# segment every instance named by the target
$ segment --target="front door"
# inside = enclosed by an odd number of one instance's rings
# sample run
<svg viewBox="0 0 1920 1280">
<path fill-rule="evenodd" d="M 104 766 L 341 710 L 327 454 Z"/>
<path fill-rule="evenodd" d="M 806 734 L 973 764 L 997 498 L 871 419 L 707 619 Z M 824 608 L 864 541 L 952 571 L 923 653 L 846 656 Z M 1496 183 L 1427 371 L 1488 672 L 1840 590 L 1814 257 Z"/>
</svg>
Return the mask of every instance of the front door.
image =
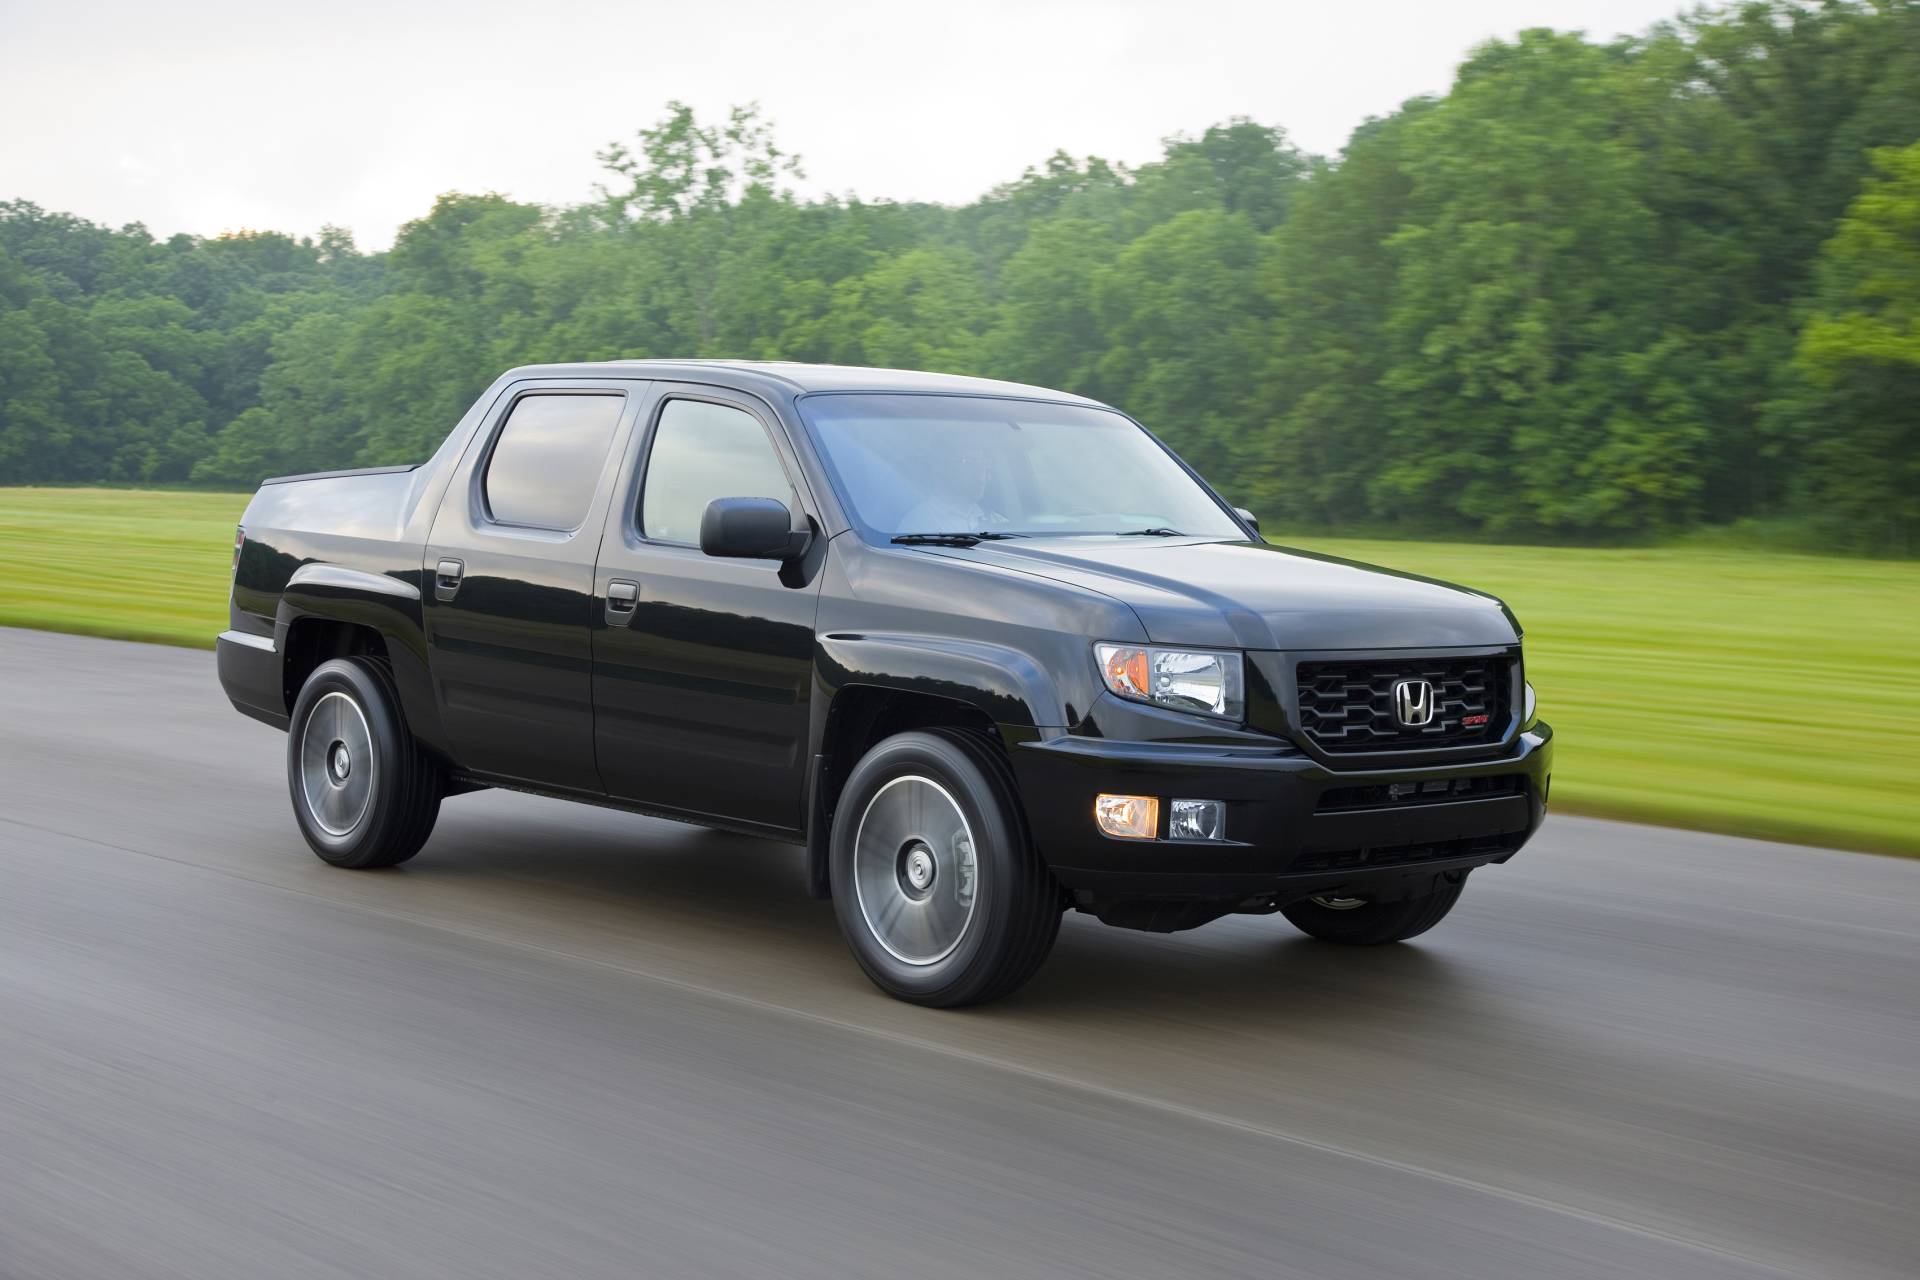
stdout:
<svg viewBox="0 0 1920 1280">
<path fill-rule="evenodd" d="M 648 413 L 650 427 L 630 451 L 630 479 L 605 527 L 596 574 L 593 694 L 598 765 L 609 795 L 643 805 L 795 832 L 803 828 L 815 615 L 821 574 L 802 575 L 775 562 L 708 557 L 698 549 L 700 520 L 709 501 L 722 497 L 776 497 L 803 521 L 810 511 L 790 448 L 768 408 L 752 398 L 713 388 L 661 383 Z"/>
<path fill-rule="evenodd" d="M 540 785 L 600 792 L 593 742 L 591 626 L 594 606 L 594 564 L 615 479 L 615 461 L 647 384 L 609 380 L 533 381 L 511 387 L 469 448 L 446 491 L 426 548 L 424 608 L 434 682 L 451 748 L 459 765 L 478 773 Z"/>
</svg>

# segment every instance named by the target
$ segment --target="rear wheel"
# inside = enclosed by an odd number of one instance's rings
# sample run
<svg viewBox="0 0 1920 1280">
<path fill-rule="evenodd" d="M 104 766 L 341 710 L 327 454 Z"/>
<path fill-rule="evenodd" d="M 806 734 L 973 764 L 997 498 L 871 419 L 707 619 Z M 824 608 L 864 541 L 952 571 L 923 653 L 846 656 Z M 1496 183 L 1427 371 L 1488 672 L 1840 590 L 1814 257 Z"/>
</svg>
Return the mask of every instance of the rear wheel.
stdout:
<svg viewBox="0 0 1920 1280">
<path fill-rule="evenodd" d="M 832 897 L 843 934 L 868 977 L 892 996 L 923 1005 L 947 1007 L 985 1002 L 1009 993 L 1027 980 L 1051 950 L 1063 910 L 1059 890 L 1028 838 L 1007 767 L 987 742 L 959 730 L 903 732 L 877 745 L 857 764 L 835 811 L 830 854 Z"/>
<path fill-rule="evenodd" d="M 1432 928 L 1448 913 L 1461 894 L 1468 873 L 1459 872 L 1450 877 L 1442 877 L 1432 892 L 1394 901 L 1376 902 L 1354 897 L 1326 896 L 1315 897 L 1280 908 L 1283 915 L 1300 930 L 1319 940 L 1349 945 L 1378 945 L 1410 939 Z"/>
<path fill-rule="evenodd" d="M 443 789 L 441 771 L 419 748 L 407 729 L 397 693 L 385 664 L 371 658 L 354 657 L 331 660 L 315 669 L 300 692 L 290 720 L 287 765 L 289 787 L 297 823 L 314 853 L 332 865 L 355 869 L 395 866 L 417 853 L 434 826 Z"/>
</svg>

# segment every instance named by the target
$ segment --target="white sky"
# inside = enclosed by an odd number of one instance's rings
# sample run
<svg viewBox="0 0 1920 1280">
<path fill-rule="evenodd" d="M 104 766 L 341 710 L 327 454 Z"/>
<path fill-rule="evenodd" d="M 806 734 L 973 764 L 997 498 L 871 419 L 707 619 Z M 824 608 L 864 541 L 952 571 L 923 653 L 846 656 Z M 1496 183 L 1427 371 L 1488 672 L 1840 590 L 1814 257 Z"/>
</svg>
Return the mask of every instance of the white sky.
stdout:
<svg viewBox="0 0 1920 1280">
<path fill-rule="evenodd" d="M 1158 4 L 1118 0 L 975 0 L 959 5 L 807 0 L 455 2 L 419 0 L 0 0 L 0 198 L 22 198 L 114 225 L 138 219 L 160 234 L 257 228 L 309 234 L 328 221 L 351 227 L 364 248 L 382 247 L 443 190 L 499 191 L 524 200 L 566 204 L 586 199 L 599 175 L 595 150 L 656 120 L 674 97 L 717 119 L 729 104 L 757 99 L 777 124 L 780 143 L 803 156 L 808 190 L 963 203 L 1059 149 L 1136 163 L 1155 157 L 1162 137 L 1242 115 L 1284 126 L 1305 149 L 1335 153 L 1355 125 L 1418 94 L 1444 92 L 1457 62 L 1478 41 L 1535 26 L 1585 31 L 1597 38 L 1637 32 L 1681 9 L 1683 0 L 1200 0 Z"/>
</svg>

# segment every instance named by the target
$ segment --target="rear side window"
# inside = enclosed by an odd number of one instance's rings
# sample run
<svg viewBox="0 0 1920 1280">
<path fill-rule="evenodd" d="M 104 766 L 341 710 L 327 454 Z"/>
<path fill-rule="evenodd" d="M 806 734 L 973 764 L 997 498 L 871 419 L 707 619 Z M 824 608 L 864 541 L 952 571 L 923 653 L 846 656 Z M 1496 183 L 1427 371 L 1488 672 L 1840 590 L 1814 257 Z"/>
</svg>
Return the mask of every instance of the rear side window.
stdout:
<svg viewBox="0 0 1920 1280">
<path fill-rule="evenodd" d="M 752 414 L 726 406 L 690 400 L 673 400 L 662 409 L 651 448 L 641 500 L 640 521 L 642 535 L 652 540 L 697 545 L 704 510 L 712 500 L 724 497 L 765 497 L 793 506 L 793 494 L 778 455 L 761 424 Z"/>
<path fill-rule="evenodd" d="M 578 528 L 584 521 L 605 466 L 607 453 L 623 406 L 622 396 L 537 394 L 518 399 L 501 428 L 488 463 L 483 487 L 490 518 L 499 523 L 563 531 Z"/>
</svg>

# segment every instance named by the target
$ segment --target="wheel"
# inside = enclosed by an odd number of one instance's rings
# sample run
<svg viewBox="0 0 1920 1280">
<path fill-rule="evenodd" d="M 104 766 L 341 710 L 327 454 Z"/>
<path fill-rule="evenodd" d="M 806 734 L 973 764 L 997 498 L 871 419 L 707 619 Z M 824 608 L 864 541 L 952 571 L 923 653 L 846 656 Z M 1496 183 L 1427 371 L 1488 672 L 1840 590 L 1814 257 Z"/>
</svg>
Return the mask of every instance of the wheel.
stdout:
<svg viewBox="0 0 1920 1280">
<path fill-rule="evenodd" d="M 316 855 L 332 865 L 354 869 L 389 867 L 405 861 L 419 850 L 435 824 L 442 793 L 442 773 L 416 744 L 406 726 L 398 695 L 386 666 L 377 660 L 354 657 L 331 660 L 314 669 L 299 694 L 289 724 L 287 767 L 293 809 L 303 835 Z"/>
<path fill-rule="evenodd" d="M 1007 994 L 1025 982 L 1044 960 L 1057 934 L 1062 908 L 1061 892 L 1029 840 L 1006 761 L 981 737 L 952 729 L 901 733 L 875 746 L 857 764 L 834 813 L 829 862 L 833 901 L 841 929 L 862 969 L 883 991 L 903 1000 L 936 1008 L 981 1003 Z"/>
<path fill-rule="evenodd" d="M 1326 896 L 1311 898 L 1282 907 L 1281 913 L 1300 930 L 1319 940 L 1350 945 L 1377 945 L 1405 940 L 1426 932 L 1446 916 L 1463 891 L 1467 873 L 1463 871 L 1442 879 L 1433 892 L 1395 901 L 1373 902 L 1358 898 Z"/>
</svg>

